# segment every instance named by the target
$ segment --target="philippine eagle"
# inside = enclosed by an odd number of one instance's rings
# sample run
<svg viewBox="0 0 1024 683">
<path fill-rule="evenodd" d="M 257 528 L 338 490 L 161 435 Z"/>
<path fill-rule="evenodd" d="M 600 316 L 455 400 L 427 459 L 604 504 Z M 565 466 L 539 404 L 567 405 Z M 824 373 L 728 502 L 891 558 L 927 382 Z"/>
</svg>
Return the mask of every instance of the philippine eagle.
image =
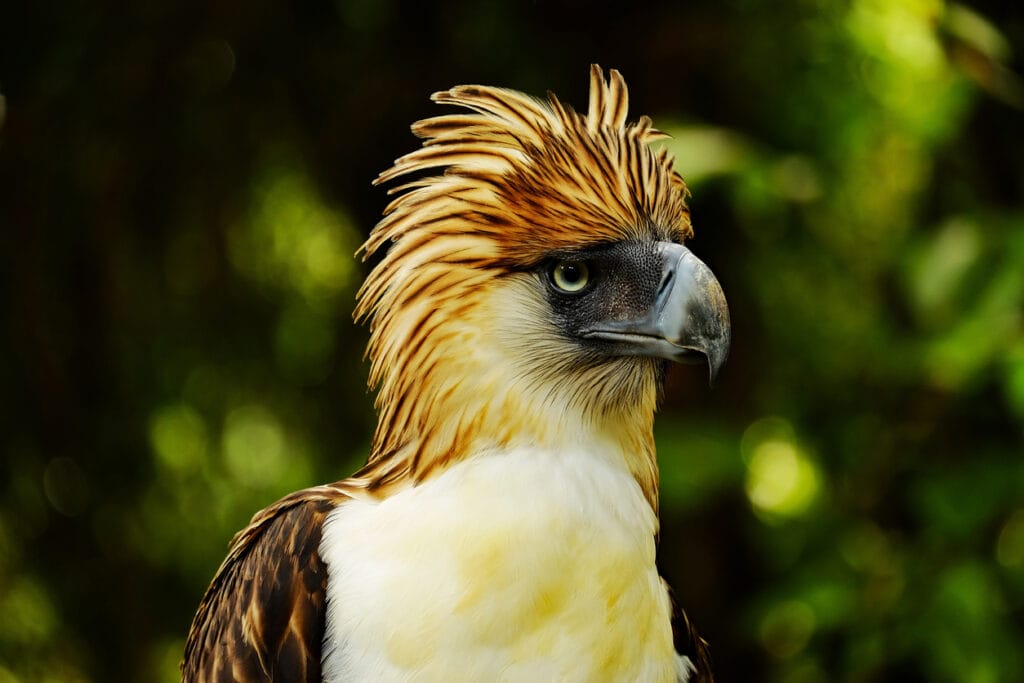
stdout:
<svg viewBox="0 0 1024 683">
<path fill-rule="evenodd" d="M 237 536 L 193 618 L 182 666 L 184 681 L 709 681 L 705 645 L 675 608 L 654 561 L 658 528 L 658 473 L 652 423 L 668 361 L 705 361 L 714 377 L 727 355 L 731 328 L 725 297 L 712 272 L 682 244 L 692 233 L 685 185 L 668 153 L 649 145 L 663 136 L 646 116 L 627 124 L 627 89 L 621 74 L 592 66 L 588 113 L 581 115 L 550 94 L 545 101 L 506 89 L 469 85 L 434 94 L 433 101 L 463 109 L 413 124 L 424 145 L 399 159 L 376 182 L 404 179 L 362 250 L 380 259 L 358 293 L 357 318 L 369 322 L 370 385 L 376 389 L 379 420 L 366 465 L 350 478 L 290 494 L 262 511 Z"/>
</svg>

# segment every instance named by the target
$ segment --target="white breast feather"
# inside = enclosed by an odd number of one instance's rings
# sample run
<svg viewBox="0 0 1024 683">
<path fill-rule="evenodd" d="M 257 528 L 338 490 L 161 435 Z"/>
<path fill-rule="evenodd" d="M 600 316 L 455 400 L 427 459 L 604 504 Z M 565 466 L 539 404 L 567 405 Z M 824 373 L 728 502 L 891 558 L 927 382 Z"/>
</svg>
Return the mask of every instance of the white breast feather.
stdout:
<svg viewBox="0 0 1024 683">
<path fill-rule="evenodd" d="M 617 458 L 599 446 L 558 453 L 527 449 L 478 456 L 461 463 L 421 485 L 395 494 L 379 504 L 353 500 L 332 512 L 325 524 L 321 552 L 329 571 L 324 681 L 676 681 L 689 667 L 673 652 L 669 597 L 655 567 L 656 518 L 639 487 Z"/>
</svg>

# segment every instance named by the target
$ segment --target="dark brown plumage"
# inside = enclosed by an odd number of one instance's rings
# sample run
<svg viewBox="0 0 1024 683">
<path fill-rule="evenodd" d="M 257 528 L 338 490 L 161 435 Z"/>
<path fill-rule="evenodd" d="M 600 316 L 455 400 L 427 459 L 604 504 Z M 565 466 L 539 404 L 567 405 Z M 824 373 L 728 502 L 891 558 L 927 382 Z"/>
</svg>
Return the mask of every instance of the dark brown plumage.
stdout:
<svg viewBox="0 0 1024 683">
<path fill-rule="evenodd" d="M 694 672 L 687 683 L 714 683 L 714 679 L 709 644 L 697 631 L 680 605 L 670 589 L 673 608 L 672 630 L 676 652 L 689 658 L 694 667 Z"/>
<path fill-rule="evenodd" d="M 327 572 L 318 552 L 323 520 L 331 509 L 348 498 L 341 489 L 325 486 L 295 492 L 256 514 L 249 525 L 233 539 L 230 551 L 206 593 L 191 626 L 181 671 L 184 683 L 217 681 L 307 683 L 321 682 L 322 635 L 324 631 Z"/>
</svg>

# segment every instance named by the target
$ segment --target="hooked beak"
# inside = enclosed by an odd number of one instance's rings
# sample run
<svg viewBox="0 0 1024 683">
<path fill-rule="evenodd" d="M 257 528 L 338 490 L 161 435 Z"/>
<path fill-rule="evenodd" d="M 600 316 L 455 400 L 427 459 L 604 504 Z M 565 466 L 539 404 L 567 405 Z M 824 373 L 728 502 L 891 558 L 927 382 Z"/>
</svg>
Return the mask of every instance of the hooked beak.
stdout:
<svg viewBox="0 0 1024 683">
<path fill-rule="evenodd" d="M 721 287 L 711 270 L 685 247 L 678 244 L 665 242 L 659 244 L 662 260 L 662 277 L 654 299 L 645 315 L 639 319 L 603 322 L 586 332 L 585 336 L 615 343 L 620 353 L 657 357 L 684 363 L 708 363 L 710 383 L 713 384 L 728 355 L 731 336 L 730 318 L 726 299 Z"/>
</svg>

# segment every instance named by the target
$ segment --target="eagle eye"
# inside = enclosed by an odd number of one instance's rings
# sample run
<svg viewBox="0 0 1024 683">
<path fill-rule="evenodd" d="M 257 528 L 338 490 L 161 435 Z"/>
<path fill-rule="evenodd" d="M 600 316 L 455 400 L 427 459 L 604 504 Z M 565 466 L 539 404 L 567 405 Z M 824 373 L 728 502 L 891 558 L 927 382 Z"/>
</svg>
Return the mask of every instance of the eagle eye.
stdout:
<svg viewBox="0 0 1024 683">
<path fill-rule="evenodd" d="M 574 260 L 561 260 L 556 263 L 551 272 L 551 281 L 557 289 L 566 293 L 577 293 L 582 291 L 588 284 L 590 277 L 590 270 L 586 262 Z"/>
</svg>

